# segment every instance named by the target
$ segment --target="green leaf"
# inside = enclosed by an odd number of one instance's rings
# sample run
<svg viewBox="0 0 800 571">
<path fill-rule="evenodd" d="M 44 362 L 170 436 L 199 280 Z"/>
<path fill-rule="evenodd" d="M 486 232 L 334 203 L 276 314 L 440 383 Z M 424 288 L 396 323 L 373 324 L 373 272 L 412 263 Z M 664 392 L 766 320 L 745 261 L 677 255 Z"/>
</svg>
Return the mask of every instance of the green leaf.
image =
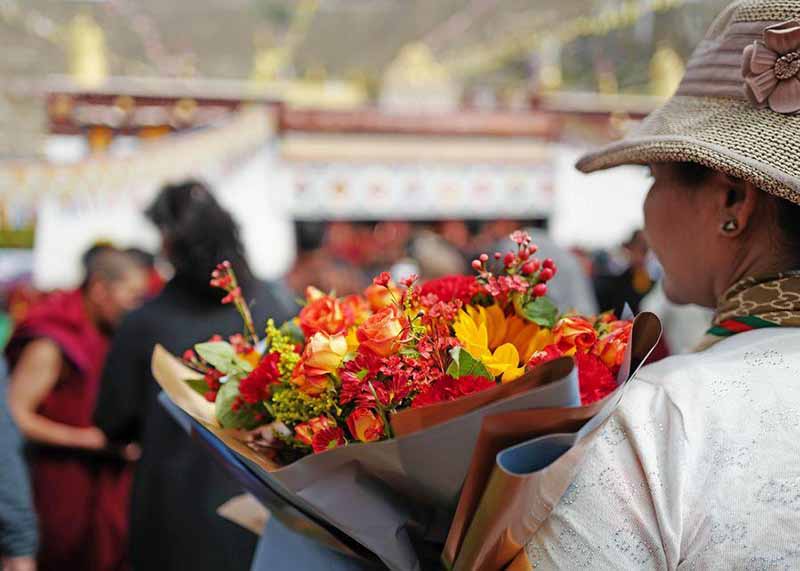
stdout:
<svg viewBox="0 0 800 571">
<path fill-rule="evenodd" d="M 189 387 L 202 396 L 205 396 L 206 392 L 208 392 L 208 386 L 204 379 L 187 379 L 186 382 L 189 386 Z"/>
<path fill-rule="evenodd" d="M 223 384 L 218 393 L 215 405 L 215 413 L 218 421 L 223 428 L 243 429 L 248 430 L 256 428 L 260 423 L 255 416 L 261 405 L 251 405 L 244 403 L 235 412 L 232 408 L 233 404 L 239 396 L 239 380 L 230 380 Z"/>
<path fill-rule="evenodd" d="M 459 378 L 465 376 L 478 376 L 494 380 L 494 377 L 479 360 L 476 359 L 461 347 L 454 347 L 450 353 L 453 360 L 447 370 L 447 374 L 454 378 Z"/>
<path fill-rule="evenodd" d="M 404 347 L 406 348 L 402 348 L 399 352 L 401 356 L 412 358 L 417 358 L 420 356 L 419 352 L 415 349 L 411 347 Z"/>
<path fill-rule="evenodd" d="M 301 329 L 297 323 L 293 320 L 289 320 L 284 323 L 280 328 L 280 332 L 285 335 L 289 336 L 295 343 L 304 343 L 305 337 Z"/>
<path fill-rule="evenodd" d="M 195 345 L 195 349 L 199 356 L 213 367 L 224 374 L 239 373 L 241 369 L 236 362 L 236 355 L 233 346 L 226 342 L 208 342 Z"/>
<path fill-rule="evenodd" d="M 548 297 L 540 297 L 527 303 L 522 309 L 522 316 L 532 322 L 543 327 L 551 329 L 555 326 L 558 316 L 558 308 Z"/>
<path fill-rule="evenodd" d="M 254 368 L 252 364 L 237 354 L 234 358 L 235 364 L 242 373 L 248 373 L 252 372 Z"/>
</svg>

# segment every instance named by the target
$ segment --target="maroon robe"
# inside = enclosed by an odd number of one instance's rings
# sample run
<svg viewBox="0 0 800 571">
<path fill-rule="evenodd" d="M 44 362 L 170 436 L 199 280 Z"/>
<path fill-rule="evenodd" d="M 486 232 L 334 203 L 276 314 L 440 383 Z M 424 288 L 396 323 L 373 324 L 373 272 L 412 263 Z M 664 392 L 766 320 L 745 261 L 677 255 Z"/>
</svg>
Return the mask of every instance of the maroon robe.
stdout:
<svg viewBox="0 0 800 571">
<path fill-rule="evenodd" d="M 132 474 L 130 466 L 88 452 L 60 448 L 36 446 L 32 451 L 31 474 L 41 537 L 39 571 L 118 571 L 126 568 L 127 518 L 130 485 Z M 8 346 L 8 355 L 13 367 L 26 343 L 34 339 L 47 338 L 55 342 L 61 350 L 64 362 L 58 382 L 36 411 L 51 420 L 76 427 L 90 427 L 99 389 L 100 377 L 110 341 L 95 327 L 86 314 L 83 297 L 80 291 L 54 294 L 30 310 L 24 321 L 18 326 Z"/>
</svg>

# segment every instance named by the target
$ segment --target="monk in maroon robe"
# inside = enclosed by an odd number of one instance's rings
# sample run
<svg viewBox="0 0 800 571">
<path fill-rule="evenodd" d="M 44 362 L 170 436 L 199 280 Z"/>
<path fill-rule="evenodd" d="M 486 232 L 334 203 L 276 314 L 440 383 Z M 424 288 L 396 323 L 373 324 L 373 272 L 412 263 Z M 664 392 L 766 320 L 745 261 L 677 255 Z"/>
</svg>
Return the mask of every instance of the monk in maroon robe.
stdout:
<svg viewBox="0 0 800 571">
<path fill-rule="evenodd" d="M 41 548 L 38 560 L 41 571 L 116 571 L 125 569 L 127 514 L 131 469 L 123 454 L 113 451 L 102 432 L 92 425 L 92 417 L 111 332 L 126 312 L 137 306 L 146 290 L 146 274 L 137 262 L 123 252 L 111 249 L 96 255 L 88 266 L 84 285 L 76 291 L 54 294 L 32 309 L 16 330 L 7 350 L 13 368 L 8 398 L 11 411 L 31 447 L 31 473 L 34 496 L 40 526 Z"/>
</svg>

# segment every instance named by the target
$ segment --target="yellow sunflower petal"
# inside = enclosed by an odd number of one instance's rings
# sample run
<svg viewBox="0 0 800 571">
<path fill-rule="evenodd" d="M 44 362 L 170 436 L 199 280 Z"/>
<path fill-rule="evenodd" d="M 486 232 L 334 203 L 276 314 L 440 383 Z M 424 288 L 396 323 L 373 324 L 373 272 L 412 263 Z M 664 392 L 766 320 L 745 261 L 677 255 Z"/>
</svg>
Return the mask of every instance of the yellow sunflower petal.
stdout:
<svg viewBox="0 0 800 571">
<path fill-rule="evenodd" d="M 516 368 L 510 369 L 503 373 L 501 381 L 503 383 L 507 383 L 516 380 L 522 376 L 525 372 L 525 368 L 523 367 Z"/>
<path fill-rule="evenodd" d="M 484 310 L 487 325 L 489 344 L 490 349 L 498 348 L 506 339 L 508 326 L 504 312 L 497 304 L 493 304 Z"/>
<path fill-rule="evenodd" d="M 492 354 L 482 359 L 482 361 L 492 374 L 496 376 L 502 374 L 512 369 L 519 367 L 519 353 L 512 343 L 507 343 L 502 345 Z"/>
</svg>

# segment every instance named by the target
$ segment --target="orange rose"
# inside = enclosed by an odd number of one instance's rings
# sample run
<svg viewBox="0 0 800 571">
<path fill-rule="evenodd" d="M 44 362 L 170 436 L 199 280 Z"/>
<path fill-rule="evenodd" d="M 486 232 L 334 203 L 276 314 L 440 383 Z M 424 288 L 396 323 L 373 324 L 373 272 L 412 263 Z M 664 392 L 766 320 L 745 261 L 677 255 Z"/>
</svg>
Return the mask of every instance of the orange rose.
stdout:
<svg viewBox="0 0 800 571">
<path fill-rule="evenodd" d="M 311 419 L 307 422 L 301 423 L 295 426 L 295 437 L 303 443 L 309 446 L 312 446 L 313 437 L 324 430 L 336 427 L 336 423 L 328 417 L 324 416 L 320 416 Z"/>
<path fill-rule="evenodd" d="M 306 375 L 316 376 L 336 372 L 348 351 L 348 342 L 344 335 L 331 336 L 319 331 L 309 339 L 304 349 L 301 360 Z"/>
<path fill-rule="evenodd" d="M 318 332 L 323 332 L 331 335 L 335 335 L 344 332 L 349 324 L 346 316 L 340 303 L 332 296 L 324 296 L 318 297 L 308 303 L 299 313 L 299 325 L 306 337 L 309 337 Z"/>
<path fill-rule="evenodd" d="M 405 320 L 397 306 L 389 306 L 369 317 L 357 330 L 357 337 L 362 347 L 366 348 L 383 357 L 390 356 L 398 351 L 402 334 L 405 326 Z"/>
<path fill-rule="evenodd" d="M 559 321 L 553 331 L 555 343 L 564 354 L 571 356 L 578 352 L 585 353 L 590 351 L 597 340 L 597 334 L 594 328 L 590 322 L 584 318 L 575 316 L 576 317 L 565 317 Z"/>
<path fill-rule="evenodd" d="M 318 396 L 333 386 L 331 378 L 327 373 L 323 374 L 307 374 L 303 365 L 303 361 L 299 361 L 292 374 L 291 381 L 292 385 L 296 387 L 299 391 L 311 396 Z"/>
<path fill-rule="evenodd" d="M 619 370 L 624 359 L 626 349 L 629 342 L 632 329 L 632 322 L 618 321 L 610 325 L 611 328 L 609 332 L 599 338 L 592 352 L 602 360 L 605 365 L 615 372 Z"/>
<path fill-rule="evenodd" d="M 356 325 L 359 325 L 365 321 L 370 315 L 370 306 L 366 299 L 358 295 L 351 295 L 344 298 L 340 302 L 347 320 Z"/>
<path fill-rule="evenodd" d="M 379 440 L 383 437 L 385 427 L 382 418 L 371 409 L 363 408 L 356 408 L 347 419 L 347 425 L 350 432 L 353 437 L 362 442 L 371 442 Z"/>
<path fill-rule="evenodd" d="M 400 293 L 391 281 L 388 286 L 384 286 L 375 284 L 371 285 L 365 290 L 364 294 L 372 310 L 377 312 L 394 304 L 400 297 Z"/>
<path fill-rule="evenodd" d="M 295 438 L 304 444 L 311 446 L 312 441 L 313 437 L 313 432 L 308 422 L 304 422 L 299 424 L 295 426 Z"/>
</svg>

